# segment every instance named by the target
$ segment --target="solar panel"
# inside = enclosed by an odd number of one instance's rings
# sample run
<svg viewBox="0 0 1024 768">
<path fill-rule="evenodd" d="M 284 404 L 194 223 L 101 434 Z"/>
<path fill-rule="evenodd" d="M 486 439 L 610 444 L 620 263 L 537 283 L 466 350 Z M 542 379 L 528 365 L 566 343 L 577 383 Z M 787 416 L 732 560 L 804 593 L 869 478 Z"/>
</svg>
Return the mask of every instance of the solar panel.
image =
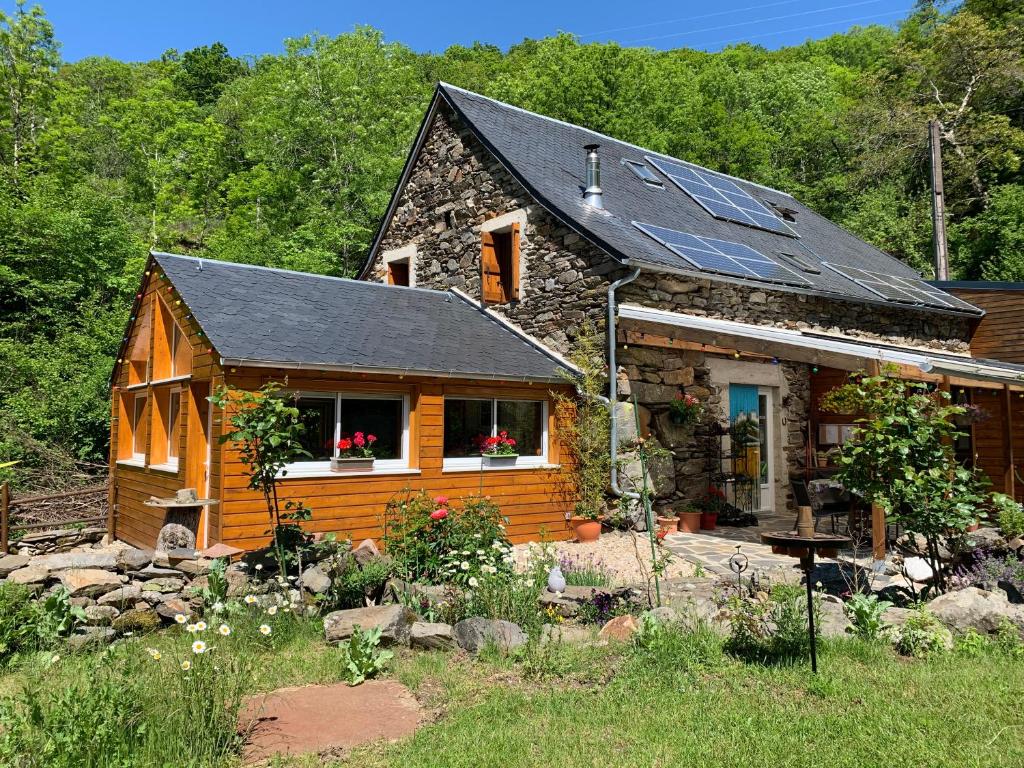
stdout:
<svg viewBox="0 0 1024 768">
<path fill-rule="evenodd" d="M 732 181 L 721 176 L 646 155 L 647 160 L 715 217 L 790 236 L 798 236 L 782 220 Z"/>
<path fill-rule="evenodd" d="M 700 270 L 736 276 L 763 281 L 798 286 L 807 286 L 811 284 L 795 271 L 743 244 L 699 236 L 649 224 L 633 221 L 634 226 L 681 257 Z"/>
<path fill-rule="evenodd" d="M 826 266 L 885 299 L 903 303 L 966 311 L 977 313 L 977 308 L 917 278 L 891 275 L 853 267 L 822 262 Z"/>
</svg>

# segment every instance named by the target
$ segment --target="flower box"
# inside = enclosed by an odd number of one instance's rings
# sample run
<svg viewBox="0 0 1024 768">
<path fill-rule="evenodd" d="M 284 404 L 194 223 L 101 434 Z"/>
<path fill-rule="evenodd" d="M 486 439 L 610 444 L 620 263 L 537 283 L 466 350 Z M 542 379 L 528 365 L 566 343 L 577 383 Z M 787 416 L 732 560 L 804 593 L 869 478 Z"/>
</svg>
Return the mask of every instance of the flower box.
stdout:
<svg viewBox="0 0 1024 768">
<path fill-rule="evenodd" d="M 331 471 L 341 473 L 351 473 L 368 472 L 372 471 L 375 459 L 372 457 L 335 457 L 331 459 Z"/>
<path fill-rule="evenodd" d="M 519 456 L 518 454 L 495 454 L 481 453 L 484 466 L 497 467 L 507 467 L 514 466 Z"/>
</svg>

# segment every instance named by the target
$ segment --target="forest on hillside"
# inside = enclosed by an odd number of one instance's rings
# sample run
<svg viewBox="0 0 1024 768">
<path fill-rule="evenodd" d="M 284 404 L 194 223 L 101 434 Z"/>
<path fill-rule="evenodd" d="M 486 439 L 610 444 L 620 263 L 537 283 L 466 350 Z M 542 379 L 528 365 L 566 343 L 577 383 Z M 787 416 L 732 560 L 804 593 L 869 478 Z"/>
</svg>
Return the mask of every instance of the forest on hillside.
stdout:
<svg viewBox="0 0 1024 768">
<path fill-rule="evenodd" d="M 485 43 L 420 54 L 368 27 L 334 37 L 314 35 L 286 41 L 282 54 L 238 59 L 219 42 L 138 64 L 97 57 L 70 63 L 61 60 L 59 37 L 41 7 L 20 4 L 0 20 L 0 459 L 22 459 L 19 482 L 31 484 L 35 469 L 105 457 L 109 411 L 108 379 L 149 248 L 338 275 L 353 275 L 366 252 L 438 79 L 697 163 L 789 191 L 823 214 L 929 275 L 931 244 L 927 122 L 940 120 L 953 273 L 960 279 L 1024 280 L 1024 5 L 1017 0 L 969 0 L 951 5 L 920 0 L 914 12 L 895 28 L 872 26 L 778 50 L 740 44 L 716 53 L 585 44 L 567 34 L 519 43 L 506 51 Z"/>
</svg>

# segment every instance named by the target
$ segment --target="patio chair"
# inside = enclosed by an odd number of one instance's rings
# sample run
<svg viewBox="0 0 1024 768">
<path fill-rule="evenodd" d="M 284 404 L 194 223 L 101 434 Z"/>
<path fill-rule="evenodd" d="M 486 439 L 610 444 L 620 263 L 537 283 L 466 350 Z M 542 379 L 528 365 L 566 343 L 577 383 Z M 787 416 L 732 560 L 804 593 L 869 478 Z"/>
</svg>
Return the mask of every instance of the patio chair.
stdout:
<svg viewBox="0 0 1024 768">
<path fill-rule="evenodd" d="M 821 519 L 830 517 L 832 532 L 836 534 L 836 518 L 848 515 L 849 511 L 849 502 L 844 502 L 839 498 L 825 498 L 823 494 L 812 492 L 806 480 L 791 477 L 791 486 L 798 506 L 810 506 L 814 517 L 816 530 Z"/>
</svg>

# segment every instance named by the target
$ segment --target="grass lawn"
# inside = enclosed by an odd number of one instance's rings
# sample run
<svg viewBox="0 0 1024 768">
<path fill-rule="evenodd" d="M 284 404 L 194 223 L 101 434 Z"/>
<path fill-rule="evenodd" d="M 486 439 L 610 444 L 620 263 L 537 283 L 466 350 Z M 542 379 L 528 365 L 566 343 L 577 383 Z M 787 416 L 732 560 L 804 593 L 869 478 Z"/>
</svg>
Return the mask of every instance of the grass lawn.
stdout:
<svg viewBox="0 0 1024 768">
<path fill-rule="evenodd" d="M 399 652 L 389 673 L 413 689 L 433 721 L 404 743 L 370 745 L 340 761 L 324 763 L 312 757 L 275 761 L 276 765 L 300 768 L 325 765 L 393 766 L 430 768 L 548 766 L 810 766 L 830 768 L 899 765 L 924 766 L 1024 766 L 1024 660 L 993 648 L 974 656 L 952 653 L 925 660 L 906 660 L 886 647 L 849 640 L 824 644 L 817 678 L 804 666 L 767 666 L 741 662 L 723 654 L 719 642 L 708 634 L 675 634 L 664 643 L 649 649 L 557 647 L 511 659 L 488 655 L 478 659 L 442 653 Z M 257 663 L 246 669 L 245 691 L 264 691 L 286 685 L 340 680 L 340 652 L 323 644 L 316 622 L 297 622 L 273 648 L 223 642 L 220 653 L 258 654 Z M 26 681 L 36 678 L 54 691 L 84 684 L 104 662 L 102 653 L 67 656 L 53 663 L 50 655 L 38 655 L 0 679 L 0 696 L 15 694 Z M 180 744 L 165 764 L 233 768 L 237 758 L 191 761 L 181 732 L 149 750 Z M 162 634 L 136 640 L 138 656 L 148 648 L 162 649 L 168 658 L 175 652 L 175 637 Z M 154 696 L 168 710 L 155 714 L 155 723 L 186 703 L 162 698 Z M 136 674 L 147 675 L 157 667 L 142 665 Z M 100 754 L 88 765 L 108 765 Z"/>
</svg>

